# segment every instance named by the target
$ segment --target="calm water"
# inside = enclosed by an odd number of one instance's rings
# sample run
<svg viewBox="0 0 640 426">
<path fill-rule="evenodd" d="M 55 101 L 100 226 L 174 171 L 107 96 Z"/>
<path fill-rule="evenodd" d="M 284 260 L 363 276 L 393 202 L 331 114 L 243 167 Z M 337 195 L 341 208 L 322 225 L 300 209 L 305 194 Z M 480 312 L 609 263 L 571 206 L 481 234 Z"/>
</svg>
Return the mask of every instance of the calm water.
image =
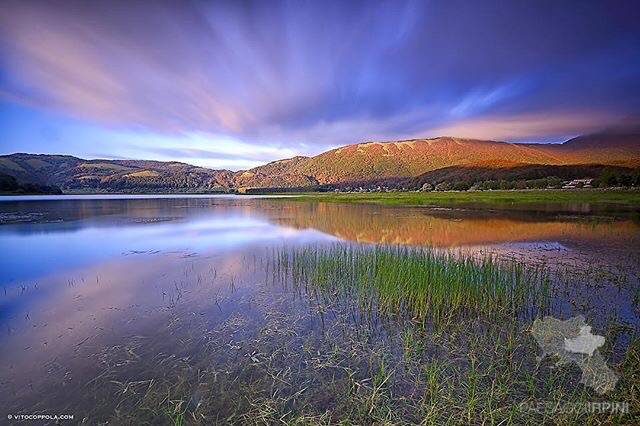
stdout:
<svg viewBox="0 0 640 426">
<path fill-rule="evenodd" d="M 115 419 L 133 423 L 143 404 L 163 406 L 169 402 L 147 400 L 155 383 L 171 383 L 177 393 L 188 395 L 189 411 L 198 412 L 192 405 L 215 393 L 219 412 L 228 412 L 234 404 L 219 393 L 250 382 L 254 387 L 237 390 L 243 394 L 265 391 L 267 382 L 255 382 L 258 373 L 230 371 L 245 361 L 254 367 L 278 353 L 280 347 L 310 345 L 320 353 L 332 331 L 344 337 L 354 324 L 337 312 L 326 316 L 312 299 L 269 281 L 269 264 L 274 248 L 330 244 L 397 244 L 494 254 L 505 259 L 513 257 L 566 270 L 600 273 L 603 284 L 596 290 L 570 289 L 572 296 L 580 294 L 585 305 L 565 308 L 603 322 L 613 312 L 632 329 L 638 325 L 638 266 L 640 262 L 640 224 L 637 211 L 585 205 L 548 206 L 398 207 L 293 202 L 229 196 L 176 196 L 170 197 L 88 196 L 80 197 L 21 197 L 0 199 L 0 416 L 5 412 L 75 412 L 75 422 Z M 318 410 L 333 408 L 337 401 L 325 400 L 318 393 L 310 399 Z M 146 412 L 145 421 L 161 419 L 168 413 Z M 394 335 L 386 324 L 377 330 L 378 336 Z M 217 378 L 208 382 L 198 375 L 205 371 Z M 382 337 L 376 345 L 393 345 Z M 200 356 L 210 350 L 210 358 Z"/>
</svg>

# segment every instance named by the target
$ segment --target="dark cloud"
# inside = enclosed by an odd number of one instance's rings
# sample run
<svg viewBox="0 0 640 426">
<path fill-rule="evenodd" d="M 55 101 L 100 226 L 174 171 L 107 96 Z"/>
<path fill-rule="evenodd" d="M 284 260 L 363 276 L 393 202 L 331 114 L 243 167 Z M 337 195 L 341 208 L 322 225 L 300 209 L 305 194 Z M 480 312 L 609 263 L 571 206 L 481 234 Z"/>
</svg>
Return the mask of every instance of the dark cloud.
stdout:
<svg viewBox="0 0 640 426">
<path fill-rule="evenodd" d="M 164 132 L 200 131 L 224 134 L 252 143 L 280 143 L 290 147 L 306 145 L 328 146 L 364 140 L 400 138 L 450 130 L 466 134 L 481 129 L 479 137 L 518 138 L 580 133 L 640 109 L 640 32 L 637 20 L 640 10 L 638 1 L 485 1 L 463 0 L 435 1 L 150 1 L 6 1 L 0 20 L 2 74 L 0 80 L 3 97 L 103 123 Z"/>
</svg>

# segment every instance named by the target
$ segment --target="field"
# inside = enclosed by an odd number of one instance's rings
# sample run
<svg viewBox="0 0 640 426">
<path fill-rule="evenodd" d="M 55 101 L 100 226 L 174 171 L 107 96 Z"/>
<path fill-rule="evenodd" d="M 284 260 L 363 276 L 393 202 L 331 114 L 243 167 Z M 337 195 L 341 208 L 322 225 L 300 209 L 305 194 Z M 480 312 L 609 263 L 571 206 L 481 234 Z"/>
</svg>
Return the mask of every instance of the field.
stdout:
<svg viewBox="0 0 640 426">
<path fill-rule="evenodd" d="M 368 203 L 398 205 L 428 205 L 474 203 L 498 203 L 505 204 L 512 203 L 516 204 L 523 203 L 609 203 L 633 206 L 640 205 L 640 190 L 525 190 L 517 191 L 512 191 L 442 192 L 400 192 L 378 193 L 297 193 L 285 199 L 289 201 L 315 201 L 345 203 Z"/>
</svg>

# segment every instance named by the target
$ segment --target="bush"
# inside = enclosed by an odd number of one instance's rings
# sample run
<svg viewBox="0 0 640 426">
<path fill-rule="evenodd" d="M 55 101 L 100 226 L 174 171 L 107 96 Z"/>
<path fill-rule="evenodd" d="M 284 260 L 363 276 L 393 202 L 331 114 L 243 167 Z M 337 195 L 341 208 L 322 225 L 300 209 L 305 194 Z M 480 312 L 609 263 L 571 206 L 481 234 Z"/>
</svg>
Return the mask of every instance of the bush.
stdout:
<svg viewBox="0 0 640 426">
<path fill-rule="evenodd" d="M 539 178 L 541 179 L 537 179 L 529 180 L 527 181 L 527 185 L 529 188 L 536 189 L 543 189 L 547 187 L 548 183 L 546 178 Z"/>
<path fill-rule="evenodd" d="M 484 190 L 495 190 L 499 189 L 499 185 L 498 181 L 492 180 L 489 180 L 485 181 L 480 184 L 480 188 Z"/>
<path fill-rule="evenodd" d="M 499 189 L 504 190 L 514 189 L 514 184 L 512 181 L 508 181 L 503 179 L 499 181 L 498 185 Z"/>
<path fill-rule="evenodd" d="M 428 183 L 424 183 L 421 188 L 420 191 L 427 192 L 431 191 L 434 189 L 432 184 Z"/>
<path fill-rule="evenodd" d="M 554 176 L 547 178 L 547 186 L 553 188 L 561 188 L 563 184 L 563 180 L 558 177 Z"/>
<path fill-rule="evenodd" d="M 459 182 L 454 183 L 452 187 L 453 190 L 460 191 L 465 191 L 469 190 L 470 186 L 468 183 L 461 181 L 457 181 Z"/>
<path fill-rule="evenodd" d="M 632 185 L 636 186 L 640 186 L 640 168 L 637 168 L 632 172 L 631 177 Z"/>
<path fill-rule="evenodd" d="M 602 171 L 600 175 L 597 179 L 597 181 L 600 187 L 607 187 L 616 186 L 618 183 L 618 178 L 615 172 L 612 168 L 607 167 Z"/>
<path fill-rule="evenodd" d="M 435 188 L 436 191 L 446 191 L 450 189 L 450 184 L 445 182 L 443 182 L 436 185 Z"/>
<path fill-rule="evenodd" d="M 632 185 L 632 175 L 630 174 L 622 174 L 617 177 L 618 185 L 623 186 L 627 186 L 627 187 Z"/>
</svg>

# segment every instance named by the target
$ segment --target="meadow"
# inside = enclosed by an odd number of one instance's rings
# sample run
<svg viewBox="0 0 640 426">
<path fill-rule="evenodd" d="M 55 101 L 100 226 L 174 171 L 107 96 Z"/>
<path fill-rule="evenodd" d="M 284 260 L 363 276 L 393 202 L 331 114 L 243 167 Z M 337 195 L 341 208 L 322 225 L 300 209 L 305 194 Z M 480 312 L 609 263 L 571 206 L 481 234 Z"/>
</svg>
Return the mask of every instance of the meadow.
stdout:
<svg viewBox="0 0 640 426">
<path fill-rule="evenodd" d="M 640 190 L 598 190 L 581 189 L 577 190 L 520 190 L 470 191 L 421 192 L 341 193 L 295 193 L 285 199 L 289 201 L 316 201 L 340 203 L 368 203 L 394 205 L 427 205 L 450 204 L 483 203 L 498 204 L 523 204 L 546 203 L 552 204 L 575 203 L 606 204 L 615 204 L 623 206 L 640 206 Z"/>
</svg>

